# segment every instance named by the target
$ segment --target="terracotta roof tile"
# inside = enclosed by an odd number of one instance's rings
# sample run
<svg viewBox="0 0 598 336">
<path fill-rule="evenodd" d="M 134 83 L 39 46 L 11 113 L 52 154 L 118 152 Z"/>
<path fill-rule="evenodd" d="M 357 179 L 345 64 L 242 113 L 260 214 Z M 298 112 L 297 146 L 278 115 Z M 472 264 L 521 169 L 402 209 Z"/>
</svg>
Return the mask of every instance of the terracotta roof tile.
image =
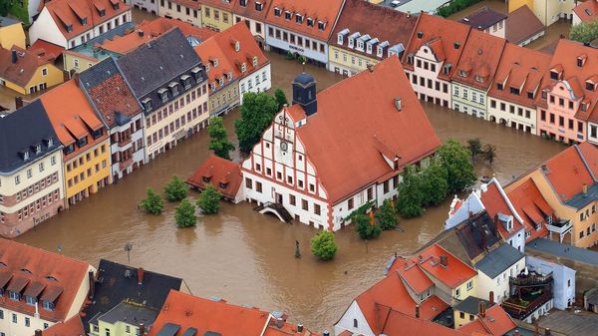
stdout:
<svg viewBox="0 0 598 336">
<path fill-rule="evenodd" d="M 582 191 L 584 183 L 589 186 L 594 183 L 592 176 L 585 165 L 577 150 L 578 146 L 572 146 L 559 153 L 550 159 L 543 165 L 539 168 L 545 175 L 552 185 L 558 197 L 564 202 L 568 200 Z M 595 147 L 591 147 L 587 146 L 586 149 L 595 153 L 598 151 Z"/>
<path fill-rule="evenodd" d="M 231 12 L 234 7 L 236 2 L 238 2 L 238 0 L 201 0 L 201 5 L 204 6 L 209 6 L 222 9 Z"/>
<path fill-rule="evenodd" d="M 540 225 L 540 230 L 536 230 L 535 227 L 541 223 L 545 223 L 545 216 L 552 215 L 554 214 L 554 210 L 550 207 L 539 191 L 533 180 L 530 177 L 527 181 L 508 192 L 508 196 L 516 210 L 521 216 L 524 222 L 525 230 L 527 234 L 526 242 L 529 242 L 539 237 L 544 237 L 548 235 L 548 231 L 544 225 Z"/>
<path fill-rule="evenodd" d="M 266 20 L 265 19 L 272 3 L 272 0 L 246 0 L 246 6 L 242 6 L 240 1 L 238 0 L 234 2 L 232 10 L 234 14 L 248 18 L 254 19 L 262 22 Z M 256 4 L 259 1 L 263 6 L 261 11 L 257 11 Z"/>
<path fill-rule="evenodd" d="M 437 59 L 443 60 L 445 65 L 452 64 L 452 69 L 448 76 L 443 73 L 439 74 L 439 78 L 448 80 L 450 76 L 455 70 L 471 28 L 470 26 L 462 24 L 458 22 L 423 13 L 419 15 L 419 19 L 410 40 L 409 46 L 403 58 L 411 54 L 415 54 L 423 44 L 433 44 Z M 413 69 L 412 65 L 405 64 L 407 69 Z"/>
<path fill-rule="evenodd" d="M 397 272 L 406 285 L 410 287 L 414 292 L 418 293 L 422 293 L 426 290 L 433 286 L 434 284 L 427 276 L 421 268 L 417 263 L 411 260 L 406 259 L 399 257 L 393 264 L 390 270 L 391 271 Z"/>
<path fill-rule="evenodd" d="M 30 50 L 42 50 L 45 54 L 49 55 L 53 55 L 57 58 L 61 55 L 64 50 L 64 48 L 60 46 L 54 44 L 43 40 L 42 39 L 38 39 L 29 49 Z"/>
<path fill-rule="evenodd" d="M 537 34 L 546 28 L 527 5 L 523 5 L 514 11 L 510 13 L 506 21 L 505 28 L 505 37 L 507 41 L 514 44 L 518 44 Z"/>
<path fill-rule="evenodd" d="M 55 300 L 55 309 L 51 311 L 40 307 L 38 311 L 42 319 L 55 322 L 63 321 L 69 317 L 68 312 L 79 309 L 73 305 L 80 287 L 85 283 L 88 270 L 90 266 L 84 262 L 8 240 L 0 239 L 0 266 L 4 274 L 14 274 L 8 284 L 8 288 L 33 292 L 37 292 L 40 286 L 44 287 L 37 299 Z M 35 307 L 27 304 L 23 301 L 3 300 L 0 304 L 3 308 L 16 311 L 33 316 L 35 312 Z M 58 289 L 58 295 L 53 295 L 54 288 Z M 29 289 L 34 285 L 37 289 Z"/>
<path fill-rule="evenodd" d="M 266 18 L 267 23 L 307 36 L 315 38 L 321 41 L 328 41 L 343 6 L 344 0 L 329 0 L 325 1 L 317 0 L 273 0 Z M 297 24 L 295 18 L 295 14 L 299 14 L 304 16 L 303 24 Z M 292 14 L 291 20 L 285 20 L 285 11 L 289 10 Z M 307 25 L 308 18 L 314 19 L 314 23 L 313 28 Z M 324 30 L 320 30 L 318 26 L 318 20 L 325 24 Z M 281 10 L 281 16 L 275 16 L 275 7 Z M 219 0 L 209 0 L 213 2 Z"/>
<path fill-rule="evenodd" d="M 0 77 L 6 80 L 14 83 L 22 87 L 26 86 L 32 78 L 35 73 L 40 66 L 53 63 L 56 58 L 56 55 L 47 53 L 43 50 L 39 49 L 35 50 L 25 50 L 15 46 L 10 49 L 5 49 L 0 47 Z M 13 51 L 16 52 L 16 63 L 12 63 L 13 57 Z"/>
<path fill-rule="evenodd" d="M 426 320 L 418 319 L 412 316 L 392 310 L 388 317 L 388 321 L 383 331 L 383 335 L 406 335 L 429 336 L 467 336 L 471 335 L 458 330 L 453 329 L 437 323 Z"/>
<path fill-rule="evenodd" d="M 470 34 L 464 47 L 461 57 L 457 66 L 457 71 L 453 73 L 452 78 L 453 81 L 473 87 L 484 90 L 488 89 L 494 77 L 506 42 L 504 39 L 473 29 Z"/>
<path fill-rule="evenodd" d="M 575 14 L 579 17 L 582 22 L 591 22 L 595 21 L 598 17 L 598 2 L 594 0 L 588 0 L 584 2 L 578 2 L 578 4 L 573 10 Z"/>
<path fill-rule="evenodd" d="M 42 331 L 42 336 L 82 336 L 86 335 L 81 319 L 79 315 L 75 315 L 64 322 L 57 323 Z"/>
<path fill-rule="evenodd" d="M 475 332 L 495 336 L 501 336 L 516 328 L 517 326 L 510 317 L 500 305 L 495 305 L 487 309 L 485 317 L 478 316 L 478 318 L 474 321 L 465 325 L 458 330 L 466 334 L 474 334 Z"/>
<path fill-rule="evenodd" d="M 451 288 L 455 288 L 459 286 L 477 275 L 476 271 L 458 259 L 438 245 L 435 244 L 420 252 L 418 256 L 413 259 L 424 270 L 428 276 L 432 276 Z M 445 267 L 440 264 L 440 257 L 443 255 L 447 257 L 448 266 Z"/>
<path fill-rule="evenodd" d="M 516 233 L 522 228 L 524 224 L 519 222 L 522 214 L 518 213 L 508 198 L 503 197 L 504 192 L 496 179 L 493 179 L 487 186 L 486 192 L 482 191 L 481 200 L 490 217 L 495 220 L 498 231 L 502 238 L 506 240 Z M 513 228 L 509 232 L 505 227 L 498 219 L 499 214 L 501 214 L 513 217 Z"/>
<path fill-rule="evenodd" d="M 431 154 L 438 148 L 440 142 L 418 100 L 412 90 L 404 90 L 409 84 L 398 58 L 391 57 L 377 64 L 372 71 L 366 71 L 338 83 L 317 94 L 318 113 L 308 117 L 306 124 L 297 129 L 297 133 L 306 150 L 306 154 L 318 171 L 318 176 L 328 195 L 328 199 L 333 203 L 341 200 L 367 185 L 396 172 L 386 162 L 375 144 L 375 140 L 383 142 L 392 152 L 400 154 L 399 171 L 409 164 L 414 163 Z M 302 107 L 296 103 L 288 109 L 290 115 L 301 115 Z M 397 97 L 401 98 L 402 109 L 398 112 L 394 102 Z M 344 155 L 349 152 L 357 154 L 349 156 Z"/>
<path fill-rule="evenodd" d="M 207 183 L 212 184 L 226 198 L 234 200 L 236 196 L 242 181 L 242 177 L 240 165 L 231 161 L 212 155 L 207 160 L 202 163 L 187 181 L 188 184 L 201 189 L 205 189 Z"/>
</svg>

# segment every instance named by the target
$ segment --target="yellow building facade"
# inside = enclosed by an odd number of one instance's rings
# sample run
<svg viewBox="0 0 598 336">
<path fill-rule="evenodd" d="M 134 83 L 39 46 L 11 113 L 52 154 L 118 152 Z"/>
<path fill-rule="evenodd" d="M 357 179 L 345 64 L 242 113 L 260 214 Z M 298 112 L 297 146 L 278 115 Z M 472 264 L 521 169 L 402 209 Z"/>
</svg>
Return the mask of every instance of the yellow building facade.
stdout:
<svg viewBox="0 0 598 336">
<path fill-rule="evenodd" d="M 551 0 L 508 0 L 508 12 L 510 13 L 516 10 L 522 6 L 527 5 L 545 26 L 549 26 L 561 19 L 571 19 L 573 14 L 572 10 L 576 5 L 576 0 L 561 0 L 557 1 Z"/>
<path fill-rule="evenodd" d="M 202 26 L 219 32 L 223 31 L 231 27 L 234 23 L 232 11 L 228 10 L 221 9 L 216 7 L 210 6 L 203 4 L 201 12 L 201 22 Z"/>
<path fill-rule="evenodd" d="M 375 65 L 380 61 L 373 58 L 366 57 L 360 54 L 348 51 L 331 44 L 329 47 L 329 70 L 347 76 L 352 76 L 366 69 L 367 69 L 368 64 Z"/>
<path fill-rule="evenodd" d="M 104 139 L 78 154 L 69 158 L 65 157 L 65 174 L 66 206 L 68 207 L 86 198 L 95 193 L 103 187 L 111 183 L 110 160 L 110 154 L 109 149 L 110 143 L 108 137 L 104 135 Z"/>
<path fill-rule="evenodd" d="M 72 71 L 75 73 L 80 73 L 84 71 L 101 62 L 101 60 L 77 53 L 68 51 L 64 51 L 63 54 L 63 62 L 64 70 L 69 73 Z"/>
<path fill-rule="evenodd" d="M 34 93 L 55 86 L 64 82 L 64 76 L 62 71 L 52 63 L 54 60 L 48 60 L 43 64 L 32 67 L 32 64 L 38 64 L 38 57 L 31 52 L 19 49 L 13 50 L 0 49 L 0 62 L 12 62 L 0 75 L 0 85 L 4 86 L 23 95 Z M 34 60 L 29 60 L 26 58 L 34 58 Z M 13 59 L 13 53 L 16 53 Z"/>
<path fill-rule="evenodd" d="M 16 45 L 18 47 L 24 49 L 26 48 L 26 36 L 22 26 L 21 22 L 3 17 L 0 17 L 0 47 L 5 49 L 9 49 Z"/>
</svg>

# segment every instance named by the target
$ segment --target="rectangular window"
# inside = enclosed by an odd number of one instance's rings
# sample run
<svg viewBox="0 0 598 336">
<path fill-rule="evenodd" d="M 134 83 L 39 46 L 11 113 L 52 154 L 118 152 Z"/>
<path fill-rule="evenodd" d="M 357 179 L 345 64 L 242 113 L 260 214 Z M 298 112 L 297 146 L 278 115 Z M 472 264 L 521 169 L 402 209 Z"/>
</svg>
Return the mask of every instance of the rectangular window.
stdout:
<svg viewBox="0 0 598 336">
<path fill-rule="evenodd" d="M 289 201 L 290 205 L 291 205 L 295 206 L 296 204 L 296 199 L 294 195 L 289 195 Z"/>
<path fill-rule="evenodd" d="M 308 205 L 308 201 L 304 199 L 302 201 L 302 209 L 307 211 L 309 210 Z"/>
<path fill-rule="evenodd" d="M 256 191 L 260 193 L 262 192 L 262 186 L 261 182 L 256 182 Z"/>
<path fill-rule="evenodd" d="M 350 198 L 348 201 L 348 208 L 349 210 L 353 209 L 354 205 L 354 201 L 353 198 Z"/>
<path fill-rule="evenodd" d="M 320 215 L 321 213 L 321 209 L 319 204 L 314 204 L 314 212 L 316 215 Z"/>
</svg>

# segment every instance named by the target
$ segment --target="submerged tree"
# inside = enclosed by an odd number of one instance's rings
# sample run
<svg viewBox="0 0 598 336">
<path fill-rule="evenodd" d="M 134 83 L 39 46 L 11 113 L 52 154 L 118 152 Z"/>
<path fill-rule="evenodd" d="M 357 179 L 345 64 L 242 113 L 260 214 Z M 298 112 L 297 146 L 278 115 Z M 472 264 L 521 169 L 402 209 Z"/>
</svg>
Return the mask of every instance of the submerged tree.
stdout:
<svg viewBox="0 0 598 336">
<path fill-rule="evenodd" d="M 196 203 L 199 208 L 201 209 L 204 214 L 209 215 L 218 213 L 220 206 L 220 200 L 222 196 L 212 184 L 208 184 L 208 186 L 203 190 L 198 199 Z"/>
<path fill-rule="evenodd" d="M 177 176 L 173 176 L 169 183 L 165 186 L 164 191 L 165 198 L 170 202 L 177 202 L 182 200 L 186 198 L 188 193 L 188 188 L 186 184 Z"/>
<path fill-rule="evenodd" d="M 210 124 L 208 128 L 208 132 L 210 139 L 209 149 L 213 151 L 215 155 L 225 159 L 230 160 L 230 156 L 229 152 L 235 148 L 233 144 L 229 141 L 226 129 L 223 123 L 223 119 L 220 117 L 215 117 L 210 120 Z"/>
<path fill-rule="evenodd" d="M 275 98 L 263 92 L 259 93 L 248 92 L 244 94 L 243 103 L 241 106 L 241 115 L 239 119 L 235 120 L 235 130 L 239 143 L 239 147 L 242 152 L 248 153 L 252 150 L 253 146 L 259 142 L 263 133 L 271 124 L 278 110 L 278 103 Z"/>
<path fill-rule="evenodd" d="M 318 234 L 312 238 L 311 243 L 311 248 L 313 255 L 324 261 L 332 260 L 337 252 L 338 248 L 335 242 L 334 233 L 327 231 L 323 231 Z"/>
<path fill-rule="evenodd" d="M 156 193 L 154 189 L 148 187 L 147 191 L 147 195 L 145 199 L 140 203 L 140 206 L 146 213 L 154 215 L 158 215 L 162 213 L 164 207 L 164 203 L 162 199 L 158 193 Z"/>
<path fill-rule="evenodd" d="M 449 186 L 449 193 L 454 194 L 462 191 L 467 187 L 475 183 L 476 177 L 473 165 L 470 159 L 470 152 L 465 147 L 455 140 L 449 140 L 438 149 L 437 154 L 440 160 L 439 163 L 447 170 L 447 179 Z"/>
<path fill-rule="evenodd" d="M 192 227 L 196 225 L 197 219 L 195 212 L 195 206 L 190 202 L 186 198 L 175 208 L 175 222 L 179 228 L 185 228 Z"/>
<path fill-rule="evenodd" d="M 398 224 L 399 220 L 395 209 L 390 199 L 386 199 L 382 205 L 375 214 L 375 217 L 379 225 L 382 230 L 390 230 L 395 229 Z"/>
</svg>

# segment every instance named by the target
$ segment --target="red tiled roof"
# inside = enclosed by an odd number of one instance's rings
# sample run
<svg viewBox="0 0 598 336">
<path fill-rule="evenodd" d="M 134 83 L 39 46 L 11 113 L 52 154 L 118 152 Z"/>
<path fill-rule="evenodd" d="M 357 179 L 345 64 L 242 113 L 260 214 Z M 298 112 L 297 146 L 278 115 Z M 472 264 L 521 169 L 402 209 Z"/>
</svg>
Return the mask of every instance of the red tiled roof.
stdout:
<svg viewBox="0 0 598 336">
<path fill-rule="evenodd" d="M 13 274 L 12 279 L 7 283 L 8 287 L 21 289 L 27 292 L 34 283 L 45 288 L 38 294 L 38 300 L 49 299 L 56 297 L 55 309 L 51 311 L 44 309 L 40 306 L 38 310 L 42 319 L 54 322 L 67 320 L 69 311 L 78 311 L 79 307 L 73 307 L 80 287 L 87 282 L 86 276 L 90 266 L 84 262 L 5 239 L 0 239 L 0 273 L 8 275 Z M 25 300 L 17 301 L 6 299 L 0 302 L 0 307 L 33 316 L 36 310 L 35 306 L 26 304 Z M 50 292 L 55 292 L 54 287 L 60 290 L 58 296 L 49 297 Z"/>
<path fill-rule="evenodd" d="M 234 2 L 234 6 L 232 10 L 234 14 L 248 18 L 254 19 L 264 23 L 267 14 L 270 9 L 272 2 L 271 0 L 246 0 L 246 6 L 242 6 L 239 0 Z M 261 11 L 256 10 L 256 2 L 260 2 L 263 6 Z M 265 30 L 265 27 L 262 27 L 262 30 Z"/>
<path fill-rule="evenodd" d="M 138 114 L 142 111 L 136 98 L 120 73 L 116 73 L 89 90 L 89 95 L 108 127 L 113 127 L 117 120 L 117 112 L 130 118 Z"/>
<path fill-rule="evenodd" d="M 271 317 L 266 328 L 261 336 L 319 336 L 319 334 L 314 333 L 304 328 L 302 332 L 298 332 L 297 325 L 292 324 L 285 321 L 283 322 L 281 327 L 277 326 L 277 321 Z"/>
<path fill-rule="evenodd" d="M 553 215 L 554 211 L 548 204 L 540 192 L 532 179 L 528 177 L 528 180 L 507 193 L 508 196 L 516 210 L 521 216 L 524 222 L 526 232 L 530 236 L 525 240 L 528 242 L 540 237 L 544 237 L 548 235 L 548 229 L 542 224 L 540 230 L 536 230 L 534 223 L 538 224 L 545 223 L 545 216 L 549 215 Z"/>
<path fill-rule="evenodd" d="M 317 0 L 273 0 L 266 18 L 267 23 L 307 36 L 315 38 L 321 41 L 328 41 L 343 6 L 344 0 L 329 0 L 325 1 Z M 300 24 L 296 23 L 295 14 L 299 14 L 303 16 L 303 23 Z M 290 21 L 285 19 L 285 11 L 291 11 L 292 16 Z M 319 30 L 318 25 L 318 21 L 325 22 L 325 30 Z M 314 23 L 313 28 L 307 25 L 308 18 L 314 19 Z M 281 9 L 281 13 L 280 17 L 274 16 L 275 8 Z M 214 2 L 219 0 L 210 0 Z"/>
<path fill-rule="evenodd" d="M 422 293 L 426 290 L 433 286 L 434 284 L 427 276 L 417 263 L 407 259 L 399 257 L 393 264 L 390 270 L 391 272 L 393 271 L 397 272 L 406 285 L 410 287 L 414 292 L 418 293 Z"/>
<path fill-rule="evenodd" d="M 201 42 L 217 34 L 216 32 L 207 28 L 199 28 L 180 20 L 164 18 L 156 18 L 155 20 L 142 22 L 139 26 L 137 26 L 135 31 L 129 34 L 122 36 L 116 36 L 111 40 L 106 40 L 100 47 L 106 50 L 121 54 L 125 54 L 133 50 L 143 44 L 158 37 L 173 28 L 177 26 L 186 37 L 195 37 Z"/>
<path fill-rule="evenodd" d="M 471 28 L 470 26 L 429 14 L 421 13 L 417 24 L 414 30 L 410 40 L 409 46 L 403 57 L 407 57 L 410 54 L 415 54 L 422 45 L 430 45 L 439 60 L 443 60 L 445 65 L 452 64 L 452 69 L 448 76 L 441 71 L 438 78 L 448 80 L 450 76 L 455 70 Z M 411 69 L 414 67 L 405 63 L 406 68 Z M 424 33 L 421 38 L 417 37 L 419 32 Z M 455 48 L 456 43 L 459 47 Z"/>
<path fill-rule="evenodd" d="M 595 21 L 598 17 L 598 2 L 595 0 L 588 0 L 584 2 L 579 2 L 577 6 L 573 10 L 575 14 L 579 17 L 581 21 L 587 23 Z"/>
<path fill-rule="evenodd" d="M 6 80 L 14 83 L 24 88 L 29 82 L 39 67 L 48 64 L 52 64 L 56 58 L 56 55 L 47 53 L 43 50 L 39 49 L 35 50 L 25 50 L 15 46 L 10 49 L 5 49 L 0 47 L 0 77 Z M 13 50 L 17 52 L 16 64 L 12 62 L 12 54 Z"/>
<path fill-rule="evenodd" d="M 473 87 L 484 90 L 488 89 L 494 77 L 506 42 L 506 40 L 473 28 L 467 40 L 457 66 L 457 71 L 453 73 L 452 78 L 453 81 Z"/>
<path fill-rule="evenodd" d="M 598 150 L 596 146 L 586 141 L 578 145 L 577 146 L 584 158 L 586 163 L 587 163 L 594 176 L 598 178 Z"/>
<path fill-rule="evenodd" d="M 405 166 L 430 155 L 437 149 L 440 143 L 421 105 L 412 90 L 404 90 L 410 86 L 397 56 L 391 57 L 377 64 L 372 71 L 364 71 L 333 86 L 317 94 L 318 113 L 308 117 L 306 124 L 300 127 L 296 131 L 306 150 L 306 154 L 318 172 L 318 176 L 326 191 L 330 202 L 335 203 L 359 190 L 365 186 L 391 174 L 396 174 L 383 157 L 375 142 L 380 141 L 393 152 L 399 154 L 400 171 Z M 288 109 L 290 115 L 296 118 L 304 113 L 301 105 L 295 104 Z M 399 112 L 395 106 L 395 98 L 401 98 L 403 108 Z"/>
<path fill-rule="evenodd" d="M 545 28 L 544 24 L 539 20 L 531 9 L 527 5 L 523 5 L 508 15 L 505 24 L 505 38 L 509 43 L 518 44 L 546 29 Z"/>
<path fill-rule="evenodd" d="M 511 211 L 510 200 L 502 196 L 504 192 L 496 179 L 493 179 L 487 186 L 487 190 L 481 194 L 481 200 L 490 217 L 494 220 L 499 233 L 503 239 L 507 239 L 518 232 L 523 226 L 523 224 L 519 222 L 518 218 L 522 215 L 515 210 L 515 213 Z M 509 232 L 497 218 L 499 213 L 513 217 L 513 229 Z"/>
<path fill-rule="evenodd" d="M 477 275 L 476 271 L 442 248 L 438 245 L 434 244 L 421 252 L 417 257 L 413 258 L 413 261 L 418 263 L 419 266 L 425 271 L 428 276 L 432 276 L 449 287 L 454 289 Z M 447 256 L 448 266 L 445 267 L 440 264 L 440 257 L 443 255 Z"/>
<path fill-rule="evenodd" d="M 59 139 L 64 146 L 72 144 L 82 137 L 87 136 L 87 145 L 82 148 L 76 147 L 75 151 L 69 157 L 75 156 L 104 140 L 108 136 L 105 130 L 102 136 L 95 140 L 91 136 L 91 130 L 97 130 L 103 128 L 103 125 L 75 80 L 71 80 L 42 95 L 40 99 L 45 109 Z M 64 99 L 64 97 L 69 97 L 69 99 Z"/>
<path fill-rule="evenodd" d="M 158 335 L 162 328 L 169 323 L 178 325 L 181 327 L 179 331 L 176 335 L 180 336 L 189 328 L 195 328 L 197 331 L 197 335 L 204 335 L 207 331 L 215 332 L 225 335 L 260 335 L 264 329 L 269 319 L 269 314 L 258 309 L 252 308 L 246 308 L 229 304 L 222 300 L 218 301 L 193 296 L 173 290 L 171 290 L 158 316 L 154 322 L 148 336 L 154 336 Z"/>
<path fill-rule="evenodd" d="M 406 335 L 429 336 L 465 336 L 472 335 L 463 332 L 460 330 L 455 330 L 437 323 L 426 320 L 418 319 L 412 316 L 392 310 L 388 316 L 388 321 L 382 331 L 383 335 Z"/>
<path fill-rule="evenodd" d="M 376 335 L 382 333 L 388 320 L 388 316 L 393 310 L 410 316 L 415 316 L 416 302 L 412 299 L 398 274 L 392 272 L 387 276 L 357 297 L 356 301 L 368 323 Z M 434 295 L 429 297 L 420 303 L 420 318 L 423 320 L 431 320 L 448 307 L 446 303 Z"/>
<path fill-rule="evenodd" d="M 558 197 L 565 202 L 575 195 L 581 192 L 584 184 L 589 186 L 593 184 L 593 178 L 585 165 L 577 150 L 578 146 L 572 146 L 559 153 L 550 159 L 543 165 L 539 168 L 546 176 L 552 185 Z M 596 155 L 597 149 L 591 145 L 592 147 L 586 146 L 586 150 Z"/>
<path fill-rule="evenodd" d="M 119 5 L 119 9 L 114 9 L 112 5 L 112 0 L 53 0 L 45 4 L 45 8 L 47 9 L 54 20 L 61 33 L 68 39 L 70 39 L 83 33 L 102 23 L 112 19 L 117 16 L 129 10 L 129 6 L 121 1 L 116 1 Z M 79 19 L 87 18 L 87 24 L 83 25 Z M 100 9 L 105 10 L 105 15 L 100 16 Z M 73 29 L 69 32 L 65 27 L 71 25 Z"/>
<path fill-rule="evenodd" d="M 212 184 L 225 197 L 231 199 L 235 199 L 242 181 L 242 177 L 240 165 L 231 161 L 212 155 L 207 160 L 202 163 L 187 181 L 187 183 L 201 189 L 205 189 L 207 183 Z M 203 181 L 207 178 L 207 182 Z"/>
<path fill-rule="evenodd" d="M 42 331 L 42 336 L 82 336 L 86 335 L 84 327 L 81 319 L 79 315 L 75 315 L 66 321 L 57 323 Z"/>
<path fill-rule="evenodd" d="M 54 55 L 56 57 L 60 56 L 65 49 L 62 47 L 46 41 L 39 39 L 28 49 L 31 50 L 41 50 L 46 54 L 50 55 Z"/>
<path fill-rule="evenodd" d="M 534 100 L 540 93 L 541 82 L 544 74 L 548 69 L 551 58 L 549 54 L 507 43 L 504 50 L 495 76 L 495 80 L 490 89 L 488 95 L 491 97 L 504 100 L 535 109 Z M 517 95 L 510 92 L 510 87 L 519 88 L 521 93 Z M 497 86 L 498 82 L 503 84 L 503 89 L 499 90 Z M 531 92 L 535 94 L 530 99 L 528 95 Z"/>
<path fill-rule="evenodd" d="M 371 58 L 383 59 L 387 57 L 386 51 L 382 58 L 377 57 L 375 46 L 373 52 L 369 54 L 365 51 L 358 51 L 357 49 L 348 47 L 347 37 L 356 32 L 360 32 L 362 37 L 367 34 L 373 39 L 377 38 L 380 43 L 388 41 L 390 47 L 401 43 L 405 49 L 407 47 L 409 40 L 417 22 L 417 16 L 411 15 L 386 7 L 378 5 L 362 0 L 347 0 L 342 11 L 334 31 L 331 35 L 329 41 L 330 45 L 348 50 Z M 337 41 L 338 33 L 345 29 L 349 29 L 349 33 L 345 37 L 343 45 L 338 45 Z"/>
<path fill-rule="evenodd" d="M 516 328 L 517 326 L 510 317 L 500 305 L 495 305 L 487 309 L 485 317 L 478 316 L 478 318 L 474 321 L 465 325 L 458 330 L 466 334 L 473 334 L 478 333 L 487 334 L 495 336 L 501 336 Z"/>
<path fill-rule="evenodd" d="M 216 88 L 219 89 L 218 79 L 224 77 L 224 86 L 251 73 L 269 63 L 269 61 L 256 42 L 253 36 L 247 27 L 244 22 L 240 22 L 222 32 L 221 32 L 210 38 L 195 48 L 197 54 L 209 68 L 207 72 L 209 83 L 216 83 Z M 258 58 L 257 66 L 253 66 L 253 56 Z M 228 72 L 232 73 L 232 80 L 225 79 Z M 244 62 L 246 66 L 246 72 L 242 73 L 241 66 Z M 235 41 L 239 43 L 240 48 L 238 52 L 235 49 Z M 217 60 L 218 65 L 214 66 L 213 60 Z"/>
</svg>

